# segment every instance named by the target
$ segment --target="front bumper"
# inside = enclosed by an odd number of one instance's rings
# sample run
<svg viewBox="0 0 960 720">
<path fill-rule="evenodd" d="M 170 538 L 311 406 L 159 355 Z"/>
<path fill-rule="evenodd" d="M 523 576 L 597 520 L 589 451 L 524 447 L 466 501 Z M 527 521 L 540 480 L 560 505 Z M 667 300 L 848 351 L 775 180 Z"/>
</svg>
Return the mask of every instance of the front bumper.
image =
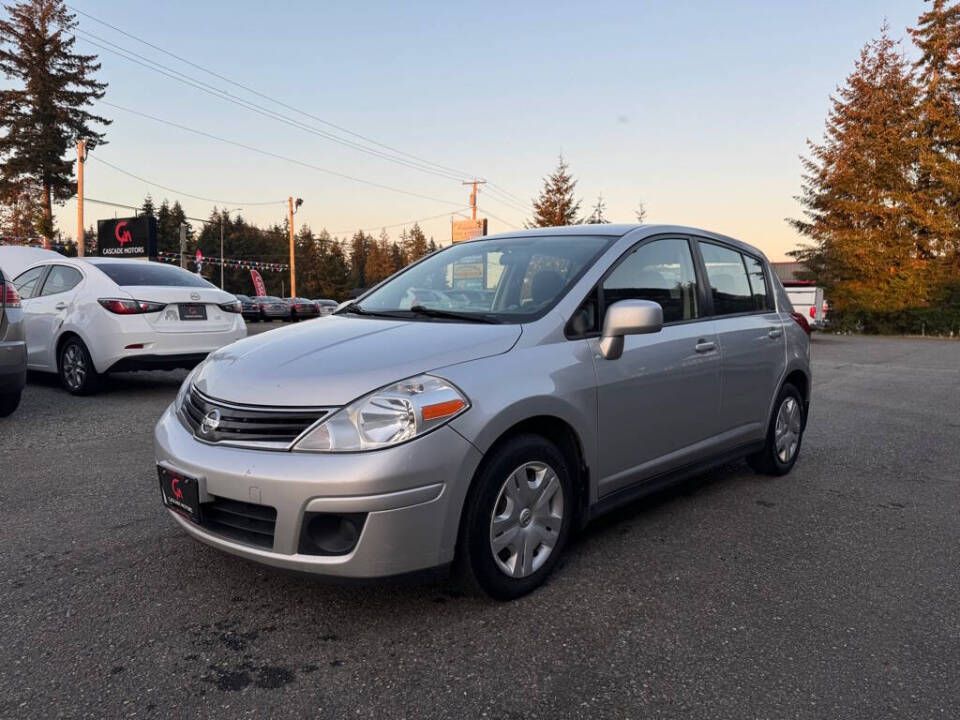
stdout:
<svg viewBox="0 0 960 720">
<path fill-rule="evenodd" d="M 372 452 L 316 454 L 251 450 L 206 444 L 197 440 L 183 425 L 170 406 L 154 429 L 157 464 L 175 472 L 199 479 L 201 504 L 216 497 L 274 507 L 277 513 L 272 549 L 264 549 L 226 538 L 171 511 L 171 515 L 192 537 L 219 549 L 268 565 L 319 574 L 348 578 L 372 578 L 406 574 L 446 564 L 453 560 L 464 497 L 482 454 L 451 428 L 444 427 L 404 445 Z M 366 520 L 355 547 L 345 555 L 313 555 L 297 552 L 305 512 L 366 513 Z"/>
</svg>

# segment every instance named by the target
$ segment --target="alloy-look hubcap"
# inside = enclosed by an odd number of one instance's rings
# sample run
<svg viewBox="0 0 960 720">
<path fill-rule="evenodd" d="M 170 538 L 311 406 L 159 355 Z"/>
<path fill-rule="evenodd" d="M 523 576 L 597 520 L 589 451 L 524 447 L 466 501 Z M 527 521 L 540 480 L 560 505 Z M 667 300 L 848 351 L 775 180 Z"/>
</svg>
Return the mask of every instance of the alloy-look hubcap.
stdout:
<svg viewBox="0 0 960 720">
<path fill-rule="evenodd" d="M 564 505 L 563 488 L 555 471 L 543 462 L 528 462 L 509 474 L 500 491 L 492 513 L 490 525 L 490 548 L 497 565 L 506 575 L 516 578 L 524 578 L 536 572 L 547 560 L 557 543 L 563 521 Z"/>
<path fill-rule="evenodd" d="M 794 397 L 786 397 L 778 410 L 774 437 L 776 454 L 781 463 L 787 463 L 792 459 L 799 445 L 801 434 L 802 417 L 800 406 Z"/>
<path fill-rule="evenodd" d="M 69 386 L 74 389 L 81 387 L 84 381 L 87 372 L 84 358 L 81 349 L 76 345 L 72 344 L 65 350 L 63 358 L 63 368 L 64 376 Z"/>
</svg>

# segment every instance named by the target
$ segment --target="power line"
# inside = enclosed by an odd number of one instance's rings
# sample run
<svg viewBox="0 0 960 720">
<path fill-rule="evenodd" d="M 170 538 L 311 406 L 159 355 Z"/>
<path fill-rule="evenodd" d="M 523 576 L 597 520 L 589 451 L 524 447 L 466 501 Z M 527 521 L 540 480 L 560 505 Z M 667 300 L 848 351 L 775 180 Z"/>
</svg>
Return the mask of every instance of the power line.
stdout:
<svg viewBox="0 0 960 720">
<path fill-rule="evenodd" d="M 110 102 L 100 99 L 98 103 L 165 125 L 253 152 L 338 177 L 381 189 L 409 196 L 459 207 L 461 203 L 444 199 L 437 198 L 367 180 L 335 171 L 239 142 L 215 135 Z"/>
<path fill-rule="evenodd" d="M 396 154 L 452 174 L 459 178 L 476 176 L 477 175 L 431 161 L 419 156 L 403 151 L 331 122 L 311 113 L 258 91 L 199 64 L 191 61 L 168 50 L 75 7 L 68 5 L 68 9 L 134 40 L 154 50 L 260 98 L 309 118 L 329 127 Z M 491 183 L 503 193 L 522 203 L 524 201 L 500 187 Z"/>
<path fill-rule="evenodd" d="M 271 119 L 365 153 L 406 167 L 451 180 L 460 180 L 461 176 L 425 167 L 418 163 L 394 157 L 385 153 L 339 137 L 331 133 L 314 128 L 292 118 L 242 98 L 238 98 L 203 81 L 156 62 L 139 54 L 116 45 L 107 46 L 90 39 L 87 35 L 103 42 L 110 42 L 91 33 L 74 30 L 75 36 L 99 49 L 115 54 L 129 61 L 169 78 L 223 100 Z"/>
<path fill-rule="evenodd" d="M 388 229 L 410 225 L 421 222 L 424 222 L 436 219 L 452 214 L 465 214 L 463 213 L 471 207 L 467 206 L 458 211 L 451 211 L 432 216 L 386 225 L 376 225 L 366 228 L 362 228 L 350 230 L 328 231 L 333 235 L 353 233 L 358 231 L 363 232 L 369 232 L 379 229 Z"/>
<path fill-rule="evenodd" d="M 249 202 L 229 201 L 214 199 L 189 193 L 154 182 L 123 169 L 97 156 L 90 155 L 87 159 L 92 160 L 107 166 L 120 173 L 149 185 L 155 187 L 186 197 L 198 200 L 226 205 L 251 206 L 262 206 L 279 204 L 287 202 L 286 200 Z"/>
</svg>

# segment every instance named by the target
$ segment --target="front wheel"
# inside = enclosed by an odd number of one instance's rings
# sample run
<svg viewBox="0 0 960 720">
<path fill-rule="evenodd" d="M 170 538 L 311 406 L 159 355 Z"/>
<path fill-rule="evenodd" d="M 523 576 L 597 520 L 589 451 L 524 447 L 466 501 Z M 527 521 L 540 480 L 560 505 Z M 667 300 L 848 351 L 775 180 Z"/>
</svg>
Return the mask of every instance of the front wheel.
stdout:
<svg viewBox="0 0 960 720">
<path fill-rule="evenodd" d="M 794 385 L 787 383 L 782 388 L 778 396 L 763 449 L 747 458 L 748 462 L 755 471 L 774 476 L 781 476 L 790 472 L 797 460 L 800 450 L 805 423 L 803 397 Z"/>
<path fill-rule="evenodd" d="M 0 394 L 0 417 L 6 417 L 12 414 L 18 406 L 21 398 L 21 391 L 16 392 Z"/>
<path fill-rule="evenodd" d="M 60 350 L 58 366 L 61 383 L 71 393 L 77 395 L 89 395 L 95 393 L 99 388 L 101 376 L 97 373 L 89 353 L 83 342 L 77 337 L 70 337 L 62 346 Z"/>
<path fill-rule="evenodd" d="M 553 443 L 537 435 L 523 435 L 512 439 L 496 450 L 477 477 L 468 497 L 459 545 L 459 558 L 462 574 L 490 596 L 499 600 L 512 600 L 530 592 L 542 584 L 559 561 L 571 530 L 575 504 L 571 474 L 563 455 Z"/>
</svg>

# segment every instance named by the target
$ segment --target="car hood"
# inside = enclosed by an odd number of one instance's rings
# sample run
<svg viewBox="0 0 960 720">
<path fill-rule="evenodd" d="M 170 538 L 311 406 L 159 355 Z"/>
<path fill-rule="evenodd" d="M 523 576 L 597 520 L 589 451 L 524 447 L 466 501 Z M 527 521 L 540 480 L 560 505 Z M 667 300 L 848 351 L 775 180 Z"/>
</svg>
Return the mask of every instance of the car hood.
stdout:
<svg viewBox="0 0 960 720">
<path fill-rule="evenodd" d="M 194 379 L 196 388 L 212 398 L 240 404 L 275 406 L 341 406 L 369 392 L 399 380 L 449 365 L 503 353 L 511 349 L 521 335 L 521 326 L 394 320 L 333 315 L 310 322 L 270 331 L 237 342 L 211 354 Z"/>
</svg>

